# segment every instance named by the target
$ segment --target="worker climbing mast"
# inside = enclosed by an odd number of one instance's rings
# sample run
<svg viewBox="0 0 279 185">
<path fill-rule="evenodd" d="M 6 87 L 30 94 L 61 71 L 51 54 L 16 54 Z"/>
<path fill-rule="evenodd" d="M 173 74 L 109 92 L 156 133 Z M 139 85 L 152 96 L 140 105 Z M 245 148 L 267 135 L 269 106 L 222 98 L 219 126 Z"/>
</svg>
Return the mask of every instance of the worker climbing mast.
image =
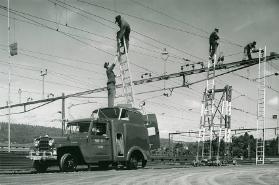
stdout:
<svg viewBox="0 0 279 185">
<path fill-rule="evenodd" d="M 126 100 L 126 104 L 131 104 L 133 108 L 135 104 L 133 86 L 132 77 L 130 72 L 129 59 L 128 57 L 129 41 L 130 27 L 128 23 L 119 15 L 115 17 L 115 23 L 117 23 L 120 28 L 120 29 L 117 33 L 117 59 L 119 64 L 123 90 L 123 96 L 124 96 Z"/>
<path fill-rule="evenodd" d="M 207 159 L 212 160 L 214 157 L 218 162 L 222 151 L 222 156 L 229 156 L 229 144 L 231 141 L 230 129 L 231 111 L 231 93 L 232 89 L 231 86 L 226 86 L 222 89 L 216 89 L 215 84 L 215 69 L 217 62 L 216 52 L 218 45 L 217 40 L 219 40 L 218 34 L 218 29 L 214 29 L 216 30 L 211 34 L 210 39 L 210 55 L 207 68 L 207 78 L 206 87 L 203 96 L 201 114 L 200 127 L 198 139 L 198 147 L 197 152 L 196 161 Z M 225 147 L 224 145 L 225 150 L 223 151 L 220 150 L 222 141 L 224 141 Z M 216 93 L 222 93 L 221 98 L 220 96 L 219 101 L 216 97 Z M 215 119 L 219 117 L 219 120 Z M 214 142 L 216 143 L 214 146 Z"/>
</svg>

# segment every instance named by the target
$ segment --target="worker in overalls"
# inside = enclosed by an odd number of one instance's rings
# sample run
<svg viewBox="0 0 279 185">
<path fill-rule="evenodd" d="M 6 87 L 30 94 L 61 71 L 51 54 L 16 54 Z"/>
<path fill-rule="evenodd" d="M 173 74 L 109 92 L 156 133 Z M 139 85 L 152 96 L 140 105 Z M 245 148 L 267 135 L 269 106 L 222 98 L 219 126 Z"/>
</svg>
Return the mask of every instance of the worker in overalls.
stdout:
<svg viewBox="0 0 279 185">
<path fill-rule="evenodd" d="M 244 53 L 243 60 L 247 60 L 247 56 L 249 61 L 250 60 L 252 59 L 251 53 L 259 51 L 256 49 L 256 41 L 254 41 L 248 44 L 244 47 Z"/>
<path fill-rule="evenodd" d="M 116 92 L 116 90 L 115 83 L 116 83 L 115 79 L 115 75 L 113 71 L 113 70 L 115 66 L 114 62 L 110 67 L 108 62 L 105 62 L 104 67 L 105 69 L 106 67 L 106 74 L 108 79 L 107 83 L 108 99 L 108 107 L 113 107 L 114 105 L 114 100 Z"/>
<path fill-rule="evenodd" d="M 219 30 L 218 28 L 215 28 L 213 32 L 210 34 L 209 41 L 209 54 L 210 52 L 209 56 L 210 55 L 209 59 L 214 60 L 213 57 L 217 50 L 217 48 L 219 44 L 218 41 L 219 43 L 219 38 L 218 34 Z"/>
<path fill-rule="evenodd" d="M 117 25 L 118 25 L 120 29 L 117 33 L 117 52 L 119 52 L 121 47 L 124 47 L 124 52 L 120 54 L 125 54 L 124 39 L 125 37 L 125 45 L 126 43 L 127 53 L 128 53 L 129 44 L 129 40 L 130 30 L 131 32 L 130 26 L 127 21 L 126 21 L 119 15 L 115 17 L 115 23 L 117 23 Z"/>
</svg>

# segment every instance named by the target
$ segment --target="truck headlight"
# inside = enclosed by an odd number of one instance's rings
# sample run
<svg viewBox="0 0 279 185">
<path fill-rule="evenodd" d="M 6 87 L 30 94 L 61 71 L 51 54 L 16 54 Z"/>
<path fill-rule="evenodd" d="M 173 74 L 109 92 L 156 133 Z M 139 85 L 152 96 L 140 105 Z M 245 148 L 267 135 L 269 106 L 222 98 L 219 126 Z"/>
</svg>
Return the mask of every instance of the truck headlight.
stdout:
<svg viewBox="0 0 279 185">
<path fill-rule="evenodd" d="M 55 148 L 53 151 L 53 155 L 57 155 L 57 152 Z"/>
<path fill-rule="evenodd" d="M 34 143 L 33 143 L 35 147 L 38 147 L 39 143 L 39 140 L 34 140 Z"/>
<path fill-rule="evenodd" d="M 53 146 L 54 143 L 54 139 L 50 139 L 49 142 L 49 146 Z"/>
</svg>

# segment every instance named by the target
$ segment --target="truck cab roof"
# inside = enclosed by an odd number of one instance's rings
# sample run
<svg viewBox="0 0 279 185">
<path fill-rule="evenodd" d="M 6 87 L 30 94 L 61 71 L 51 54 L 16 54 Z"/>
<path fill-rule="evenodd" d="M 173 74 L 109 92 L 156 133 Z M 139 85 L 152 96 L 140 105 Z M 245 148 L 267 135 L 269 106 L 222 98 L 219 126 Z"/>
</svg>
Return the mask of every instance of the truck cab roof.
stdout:
<svg viewBox="0 0 279 185">
<path fill-rule="evenodd" d="M 138 109 L 134 108 L 124 107 L 120 106 L 116 106 L 114 107 L 106 107 L 94 110 L 92 113 L 91 118 L 86 118 L 73 120 L 68 122 L 67 125 L 83 124 L 87 124 L 91 122 L 92 121 L 92 117 L 93 115 L 93 120 L 101 119 L 105 119 L 124 120 L 129 121 L 136 124 L 140 124 L 144 123 L 144 119 L 142 114 Z"/>
</svg>

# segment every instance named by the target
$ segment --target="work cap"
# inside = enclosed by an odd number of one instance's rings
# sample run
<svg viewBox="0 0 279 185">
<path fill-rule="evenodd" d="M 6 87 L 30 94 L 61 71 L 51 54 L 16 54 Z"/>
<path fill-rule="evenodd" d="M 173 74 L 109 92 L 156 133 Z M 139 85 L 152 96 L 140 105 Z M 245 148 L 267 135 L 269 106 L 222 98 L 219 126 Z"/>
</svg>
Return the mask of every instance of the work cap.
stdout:
<svg viewBox="0 0 279 185">
<path fill-rule="evenodd" d="M 110 64 L 107 62 L 104 63 L 104 68 L 108 68 L 106 67 Z"/>
<path fill-rule="evenodd" d="M 121 17 L 122 16 L 118 15 L 115 17 L 115 23 L 120 21 Z"/>
</svg>

